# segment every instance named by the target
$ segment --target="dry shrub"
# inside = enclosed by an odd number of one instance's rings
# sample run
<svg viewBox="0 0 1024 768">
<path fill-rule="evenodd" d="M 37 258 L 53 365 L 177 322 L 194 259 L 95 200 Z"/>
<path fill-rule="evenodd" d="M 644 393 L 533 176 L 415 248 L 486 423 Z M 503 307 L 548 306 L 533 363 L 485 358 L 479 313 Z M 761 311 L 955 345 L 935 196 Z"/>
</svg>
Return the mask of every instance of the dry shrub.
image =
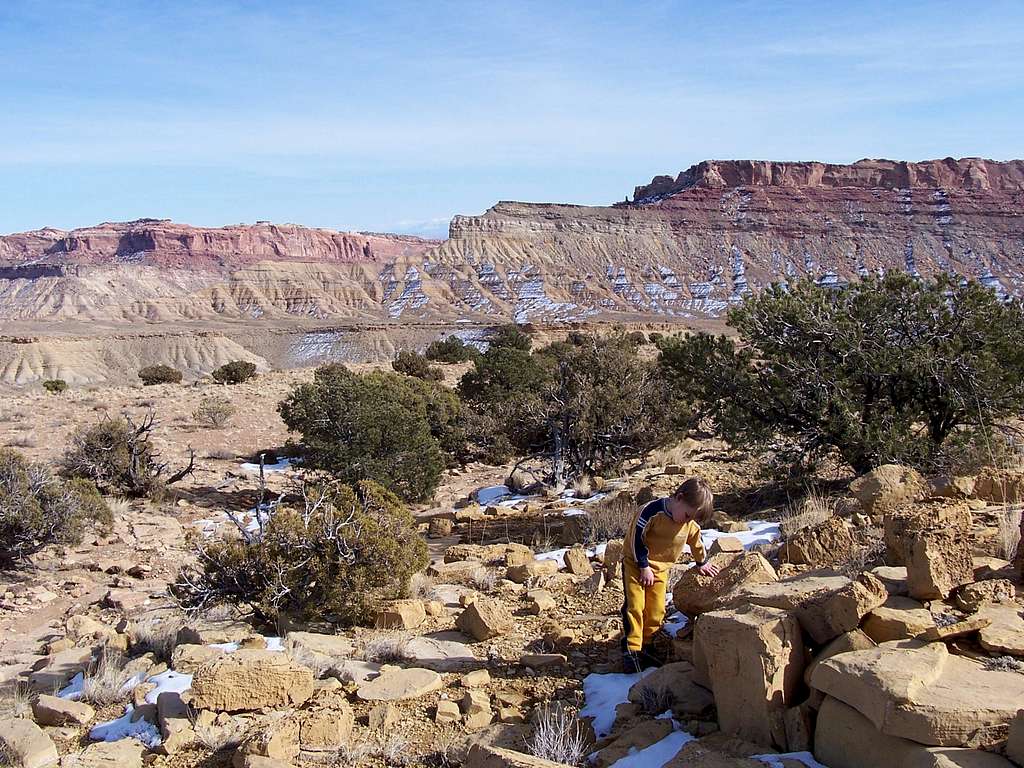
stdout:
<svg viewBox="0 0 1024 768">
<path fill-rule="evenodd" d="M 234 460 L 237 456 L 237 452 L 224 448 L 216 448 L 210 450 L 206 455 L 206 459 L 225 460 Z"/>
<path fill-rule="evenodd" d="M 398 768 L 411 764 L 414 758 L 411 752 L 409 738 L 397 730 L 393 729 L 386 732 L 376 731 L 366 739 L 349 746 L 341 748 L 333 757 L 332 764 L 340 768 L 361 768 L 369 764 L 374 760 L 378 761 L 388 768 Z"/>
<path fill-rule="evenodd" d="M 1013 560 L 1020 543 L 1020 529 L 1022 513 L 1022 507 L 1018 505 L 1012 505 L 1003 509 L 998 519 L 998 535 L 999 557 L 1006 560 Z"/>
<path fill-rule="evenodd" d="M 129 693 L 128 684 L 131 679 L 131 675 L 125 671 L 123 658 L 115 653 L 105 651 L 94 669 L 84 677 L 82 689 L 82 700 L 103 707 L 123 701 Z"/>
<path fill-rule="evenodd" d="M 825 496 L 814 489 L 809 489 L 804 498 L 796 502 L 792 502 L 783 509 L 780 519 L 780 530 L 784 538 L 789 538 L 802 530 L 825 522 L 835 515 L 837 511 L 837 503 L 835 499 Z"/>
<path fill-rule="evenodd" d="M 575 713 L 562 706 L 545 706 L 538 710 L 531 746 L 531 753 L 538 758 L 571 765 L 581 765 L 589 749 L 589 743 L 585 731 Z"/>
<path fill-rule="evenodd" d="M 39 444 L 35 437 L 34 433 L 16 435 L 8 439 L 7 444 L 9 447 L 16 448 L 35 448 Z"/>
<path fill-rule="evenodd" d="M 202 398 L 193 415 L 196 424 L 202 427 L 215 429 L 224 427 L 236 413 L 237 409 L 227 397 L 207 396 Z"/>
<path fill-rule="evenodd" d="M 434 582 L 433 578 L 424 572 L 419 572 L 412 575 L 409 581 L 408 593 L 408 597 L 413 599 L 428 600 L 433 592 Z"/>
<path fill-rule="evenodd" d="M 585 499 L 590 497 L 594 492 L 592 479 L 587 476 L 581 476 L 574 479 L 570 486 L 576 499 Z"/>
<path fill-rule="evenodd" d="M 367 641 L 363 650 L 363 659 L 369 662 L 384 664 L 405 660 L 407 655 L 407 647 L 412 636 L 406 633 L 376 635 Z"/>
<path fill-rule="evenodd" d="M 30 710 L 33 702 L 39 695 L 26 684 L 20 681 L 9 681 L 0 687 L 0 717 L 18 717 L 26 715 Z"/>
<path fill-rule="evenodd" d="M 622 537 L 626 534 L 637 508 L 635 497 L 628 491 L 622 491 L 617 494 L 603 499 L 587 507 L 587 532 L 584 543 L 595 544 Z"/>
<path fill-rule="evenodd" d="M 113 515 L 93 483 L 82 479 L 62 480 L 44 465 L 28 461 L 14 451 L 0 448 L 0 568 L 10 567 L 51 544 L 78 544 L 88 528 L 110 529 Z"/>
<path fill-rule="evenodd" d="M 480 566 L 471 573 L 469 581 L 472 586 L 479 591 L 485 593 L 489 593 L 493 591 L 499 580 L 499 576 L 496 570 L 484 566 Z"/>
<path fill-rule="evenodd" d="M 128 632 L 132 645 L 132 650 L 136 655 L 148 652 L 152 652 L 158 659 L 169 662 L 177 642 L 177 637 L 183 623 L 175 619 L 157 619 L 153 618 L 141 621 L 133 625 Z"/>
<path fill-rule="evenodd" d="M 246 606 L 263 623 L 274 624 L 282 614 L 300 621 L 327 621 L 351 625 L 374 619 L 383 602 L 406 595 L 410 578 L 427 564 L 427 546 L 416 530 L 414 518 L 396 496 L 373 481 L 363 481 L 353 487 L 336 481 L 305 485 L 300 503 L 276 506 L 272 514 L 261 516 L 259 530 L 251 532 L 237 519 L 239 537 L 231 539 L 212 538 L 197 542 L 198 565 L 184 567 L 172 591 L 187 609 L 197 611 L 219 604 Z"/>
</svg>

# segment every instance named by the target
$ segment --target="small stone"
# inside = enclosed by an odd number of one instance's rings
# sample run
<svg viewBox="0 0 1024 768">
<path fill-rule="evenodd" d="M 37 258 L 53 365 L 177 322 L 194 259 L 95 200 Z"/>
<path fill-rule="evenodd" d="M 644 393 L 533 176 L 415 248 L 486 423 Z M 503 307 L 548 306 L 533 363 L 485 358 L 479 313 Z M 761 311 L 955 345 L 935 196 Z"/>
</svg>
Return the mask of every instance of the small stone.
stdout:
<svg viewBox="0 0 1024 768">
<path fill-rule="evenodd" d="M 437 672 L 421 668 L 404 668 L 385 666 L 378 677 L 363 683 L 357 690 L 356 696 L 365 701 L 400 701 L 418 698 L 443 687 L 443 680 Z"/>
<path fill-rule="evenodd" d="M 991 619 L 976 616 L 965 620 L 943 626 L 931 626 L 916 638 L 928 642 L 951 640 L 976 633 L 992 624 Z"/>
<path fill-rule="evenodd" d="M 713 541 L 708 550 L 708 555 L 711 556 L 723 552 L 737 554 L 744 552 L 744 546 L 739 538 L 732 536 L 720 536 Z"/>
<path fill-rule="evenodd" d="M 375 625 L 377 629 L 414 629 L 422 624 L 426 618 L 426 613 L 422 600 L 398 600 L 389 604 L 378 613 Z"/>
<path fill-rule="evenodd" d="M 554 666 L 559 666 L 566 663 L 567 658 L 564 654 L 556 653 L 533 653 L 520 656 L 519 663 L 531 669 L 539 669 Z"/>
<path fill-rule="evenodd" d="M 459 680 L 459 684 L 465 688 L 473 688 L 484 687 L 490 684 L 491 678 L 488 670 L 484 669 L 479 669 L 466 674 Z"/>
<path fill-rule="evenodd" d="M 585 549 L 581 547 L 572 547 L 566 551 L 564 558 L 567 570 L 574 575 L 589 576 L 593 574 L 593 568 L 591 565 Z"/>
<path fill-rule="evenodd" d="M 453 701 L 445 699 L 438 700 L 435 715 L 435 722 L 439 724 L 447 724 L 459 722 L 461 718 L 461 713 L 458 705 Z"/>
<path fill-rule="evenodd" d="M 528 609 L 531 614 L 536 615 L 540 615 L 554 609 L 558 605 L 549 591 L 541 589 L 528 591 L 526 596 L 529 603 Z"/>
<path fill-rule="evenodd" d="M 401 711 L 393 704 L 389 702 L 385 702 L 372 707 L 368 714 L 368 727 L 372 730 L 387 731 L 391 729 L 401 722 L 402 716 Z"/>
<path fill-rule="evenodd" d="M 500 604 L 494 601 L 481 599 L 466 608 L 456 621 L 457 627 L 463 632 L 478 641 L 484 641 L 504 634 L 511 630 L 513 625 L 512 618 Z"/>
</svg>

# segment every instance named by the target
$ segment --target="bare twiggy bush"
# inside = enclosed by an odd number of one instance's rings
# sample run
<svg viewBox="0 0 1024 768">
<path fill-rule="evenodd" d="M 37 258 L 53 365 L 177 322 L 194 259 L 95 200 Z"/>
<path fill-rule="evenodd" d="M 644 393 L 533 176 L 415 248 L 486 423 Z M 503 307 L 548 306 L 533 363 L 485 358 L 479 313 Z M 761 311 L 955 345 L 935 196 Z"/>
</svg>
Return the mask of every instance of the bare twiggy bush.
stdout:
<svg viewBox="0 0 1024 768">
<path fill-rule="evenodd" d="M 407 653 L 407 646 L 411 638 L 410 634 L 401 634 L 379 635 L 368 640 L 363 649 L 363 657 L 365 661 L 383 664 L 405 660 Z"/>
<path fill-rule="evenodd" d="M 376 732 L 366 739 L 339 750 L 333 757 L 332 764 L 338 768 L 360 768 L 375 758 L 389 768 L 398 768 L 411 764 L 413 757 L 410 751 L 410 743 L 409 738 L 398 732 L 393 730 L 386 733 Z"/>
<path fill-rule="evenodd" d="M 640 690 L 640 704 L 644 713 L 651 716 L 656 716 L 670 709 L 675 701 L 675 698 L 667 687 L 662 686 L 658 687 L 648 686 L 644 685 Z"/>
<path fill-rule="evenodd" d="M 202 399 L 193 414 L 196 424 L 202 427 L 215 429 L 224 427 L 236 413 L 237 409 L 227 397 L 207 396 Z"/>
<path fill-rule="evenodd" d="M 499 579 L 498 572 L 485 566 L 480 566 L 473 571 L 470 576 L 470 582 L 473 587 L 483 593 L 489 593 L 493 591 Z"/>
<path fill-rule="evenodd" d="M 410 598 L 414 599 L 429 600 L 433 592 L 434 582 L 433 578 L 424 572 L 419 572 L 411 575 L 408 588 L 408 594 Z"/>
<path fill-rule="evenodd" d="M 788 505 L 783 509 L 780 521 L 780 529 L 784 538 L 789 538 L 799 531 L 824 522 L 836 514 L 836 500 L 823 495 L 813 489 L 808 489 L 806 496 L 802 499 Z"/>
<path fill-rule="evenodd" d="M 623 491 L 588 506 L 586 511 L 587 517 L 587 531 L 585 543 L 595 544 L 614 539 L 623 537 L 628 530 L 632 517 L 636 511 L 636 503 L 635 498 L 629 491 Z"/>
<path fill-rule="evenodd" d="M 1024 674 L 1024 662 L 1009 655 L 983 660 L 983 666 L 986 670 L 993 671 L 1006 671 Z"/>
<path fill-rule="evenodd" d="M 92 671 L 84 676 L 82 688 L 82 700 L 100 706 L 105 706 L 121 702 L 126 698 L 129 692 L 128 685 L 132 676 L 124 669 L 124 659 L 117 654 L 110 652 L 104 652 L 96 666 Z"/>
<path fill-rule="evenodd" d="M 539 758 L 575 766 L 581 765 L 588 751 L 589 745 L 583 728 L 576 715 L 564 707 L 558 706 L 554 707 L 544 706 L 538 713 L 531 746 L 531 753 Z"/>
<path fill-rule="evenodd" d="M 169 662 L 177 642 L 177 635 L 182 626 L 180 621 L 173 619 L 147 619 L 133 625 L 129 631 L 133 653 L 139 653 L 152 652 L 158 659 Z"/>
<path fill-rule="evenodd" d="M 999 557 L 1006 560 L 1013 560 L 1020 543 L 1022 509 L 1021 505 L 1013 505 L 1005 508 L 999 516 L 998 525 L 998 535 Z"/>
<path fill-rule="evenodd" d="M 224 448 L 215 448 L 207 452 L 206 457 L 208 459 L 225 460 L 234 460 L 237 456 L 237 452 Z"/>
</svg>

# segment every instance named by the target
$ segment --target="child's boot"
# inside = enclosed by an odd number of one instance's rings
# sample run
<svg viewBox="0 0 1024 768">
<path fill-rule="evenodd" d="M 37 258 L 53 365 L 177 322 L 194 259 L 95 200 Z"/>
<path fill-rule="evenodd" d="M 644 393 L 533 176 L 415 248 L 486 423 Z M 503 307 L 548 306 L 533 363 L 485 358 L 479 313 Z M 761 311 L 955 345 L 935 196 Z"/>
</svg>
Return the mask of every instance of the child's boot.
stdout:
<svg viewBox="0 0 1024 768">
<path fill-rule="evenodd" d="M 622 660 L 623 672 L 626 674 L 637 674 L 642 671 L 640 653 L 628 650 L 623 651 L 623 662 Z"/>
<path fill-rule="evenodd" d="M 662 657 L 653 644 L 642 647 L 639 654 L 640 670 L 645 670 L 650 668 L 654 668 L 662 666 L 664 662 Z"/>
</svg>

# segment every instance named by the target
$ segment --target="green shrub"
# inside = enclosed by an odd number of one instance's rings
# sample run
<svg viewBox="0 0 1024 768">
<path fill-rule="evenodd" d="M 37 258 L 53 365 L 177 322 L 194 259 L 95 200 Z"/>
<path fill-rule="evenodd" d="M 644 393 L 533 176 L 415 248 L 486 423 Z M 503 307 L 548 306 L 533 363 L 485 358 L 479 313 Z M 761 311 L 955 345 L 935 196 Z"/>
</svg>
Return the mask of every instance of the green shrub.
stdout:
<svg viewBox="0 0 1024 768">
<path fill-rule="evenodd" d="M 150 436 L 155 420 L 152 413 L 137 423 L 126 415 L 116 419 L 106 418 L 90 427 L 81 427 L 72 434 L 63 459 L 63 471 L 68 476 L 88 479 L 109 493 L 115 493 L 136 497 L 159 495 L 165 486 L 181 480 L 193 471 L 195 454 L 190 448 L 190 460 L 185 468 L 165 478 L 169 465 L 162 461 L 150 442 Z"/>
<path fill-rule="evenodd" d="M 352 486 L 335 482 L 305 487 L 302 507 L 280 506 L 267 516 L 256 533 L 239 528 L 240 539 L 205 539 L 199 546 L 198 566 L 183 570 L 173 591 L 187 609 L 203 609 L 222 604 L 242 605 L 252 610 L 258 619 L 275 625 L 283 618 L 305 622 L 325 620 L 345 625 L 363 623 L 373 619 L 384 601 L 405 596 L 411 576 L 428 564 L 426 543 L 417 532 L 413 517 L 396 496 L 370 480 Z"/>
<path fill-rule="evenodd" d="M 137 374 L 144 386 L 148 386 L 166 383 L 180 383 L 182 379 L 182 373 L 175 368 L 162 364 L 142 368 Z"/>
<path fill-rule="evenodd" d="M 993 292 L 976 283 L 960 284 L 947 277 L 927 281 L 896 273 L 836 290 L 804 281 L 787 291 L 777 287 L 750 298 L 729 313 L 729 324 L 738 332 L 738 339 L 701 334 L 662 343 L 661 365 L 665 378 L 675 385 L 678 399 L 694 401 L 703 415 L 712 418 L 721 436 L 742 448 L 775 449 L 780 462 L 795 470 L 834 450 L 858 473 L 888 461 L 928 466 L 953 436 L 963 440 L 975 431 L 990 432 L 996 421 L 1024 411 L 1024 312 L 1019 302 L 1001 302 Z"/>
<path fill-rule="evenodd" d="M 240 360 L 236 360 L 222 365 L 211 373 L 212 378 L 219 383 L 232 385 L 243 383 L 253 378 L 256 374 L 256 365 L 252 362 Z"/>
<path fill-rule="evenodd" d="M 58 394 L 68 390 L 68 385 L 66 381 L 62 379 L 52 379 L 43 381 L 42 384 L 43 388 L 48 392 L 52 394 Z"/>
<path fill-rule="evenodd" d="M 279 406 L 279 411 L 289 430 L 302 434 L 305 467 L 325 470 L 340 480 L 351 483 L 366 479 L 376 481 L 407 501 L 428 499 L 437 487 L 445 462 L 438 439 L 452 426 L 444 421 L 450 416 L 451 403 L 441 396 L 428 405 L 424 381 L 391 373 L 377 372 L 361 375 L 354 374 L 341 365 L 327 365 L 316 370 L 313 382 L 297 386 Z"/>
<path fill-rule="evenodd" d="M 492 345 L 460 382 L 460 393 L 473 407 L 481 424 L 503 435 L 518 454 L 544 456 L 551 461 L 553 482 L 560 484 L 576 477 L 591 475 L 620 466 L 625 459 L 651 450 L 688 423 L 689 410 L 676 407 L 669 388 L 653 363 L 641 359 L 632 340 L 623 336 L 602 338 L 574 332 L 568 340 L 531 353 L 520 345 Z"/>
<path fill-rule="evenodd" d="M 521 327 L 515 324 L 506 324 L 493 330 L 487 339 L 489 349 L 499 347 L 517 349 L 523 351 L 529 351 L 532 346 L 532 340 L 529 335 L 522 330 Z"/>
<path fill-rule="evenodd" d="M 398 373 L 424 380 L 437 381 L 443 377 L 440 370 L 430 365 L 424 356 L 412 351 L 400 350 L 392 364 L 392 368 Z"/>
<path fill-rule="evenodd" d="M 220 428 L 226 425 L 238 410 L 229 399 L 223 397 L 207 396 L 202 398 L 193 415 L 194 420 L 201 426 L 209 428 Z"/>
<path fill-rule="evenodd" d="M 0 568 L 9 568 L 50 544 L 77 545 L 85 532 L 94 529 L 108 530 L 112 522 L 111 512 L 93 483 L 82 479 L 63 480 L 44 465 L 30 462 L 14 451 L 0 448 Z"/>
<path fill-rule="evenodd" d="M 443 340 L 438 340 L 431 343 L 426 350 L 425 356 L 428 360 L 445 363 L 459 363 L 474 359 L 479 355 L 479 351 L 473 346 L 465 343 L 456 336 L 452 335 Z"/>
</svg>

